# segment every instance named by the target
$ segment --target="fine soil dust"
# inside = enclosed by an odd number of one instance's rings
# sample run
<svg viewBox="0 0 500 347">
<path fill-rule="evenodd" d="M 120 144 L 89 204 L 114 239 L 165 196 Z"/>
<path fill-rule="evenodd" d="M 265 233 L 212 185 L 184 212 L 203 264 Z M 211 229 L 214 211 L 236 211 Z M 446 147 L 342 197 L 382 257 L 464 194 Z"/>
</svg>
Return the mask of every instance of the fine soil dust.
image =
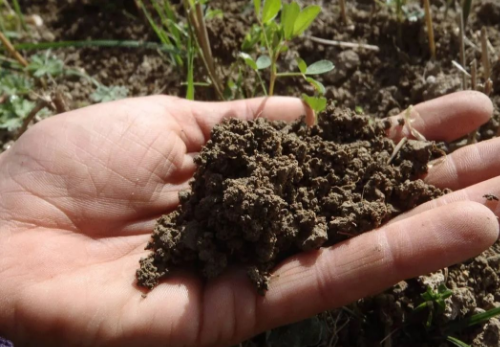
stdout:
<svg viewBox="0 0 500 347">
<path fill-rule="evenodd" d="M 321 115 L 317 125 L 309 127 L 301 120 L 288 124 L 284 122 L 270 122 L 264 119 L 246 122 L 232 119 L 214 128 L 210 140 L 195 160 L 197 168 L 190 190 L 180 195 L 181 204 L 175 212 L 164 216 L 159 220 L 148 248 L 154 252 L 142 261 L 137 276 L 140 285 L 151 288 L 177 267 L 191 265 L 207 279 L 217 277 L 228 265 L 239 264 L 246 267 L 250 278 L 262 295 L 266 291 L 270 272 L 277 263 L 290 255 L 330 245 L 378 227 L 395 216 L 431 199 L 442 195 L 443 191 L 426 184 L 420 179 L 427 171 L 427 162 L 441 155 L 434 143 L 409 140 L 396 153 L 393 141 L 386 137 L 387 123 L 369 117 L 355 114 L 346 109 L 331 107 Z"/>
</svg>

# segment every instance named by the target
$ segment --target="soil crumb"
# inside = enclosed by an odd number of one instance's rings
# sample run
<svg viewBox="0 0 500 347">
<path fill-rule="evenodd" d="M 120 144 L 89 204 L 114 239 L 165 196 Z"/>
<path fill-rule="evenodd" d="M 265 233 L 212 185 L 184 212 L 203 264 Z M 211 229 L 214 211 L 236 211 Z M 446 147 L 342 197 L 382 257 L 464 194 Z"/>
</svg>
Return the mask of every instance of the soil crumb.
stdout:
<svg viewBox="0 0 500 347">
<path fill-rule="evenodd" d="M 302 119 L 292 123 L 272 122 L 262 119 L 251 121 L 228 120 L 214 128 L 210 140 L 195 160 L 197 168 L 189 190 L 180 193 L 180 205 L 177 210 L 159 219 L 147 248 L 153 252 L 141 261 L 137 276 L 140 285 L 151 289 L 163 278 L 176 268 L 190 266 L 207 279 L 216 278 L 229 265 L 238 264 L 246 268 L 250 279 L 262 296 L 268 288 L 270 271 L 283 259 L 298 252 L 309 251 L 333 244 L 380 226 L 395 216 L 431 199 L 441 196 L 446 192 L 424 183 L 421 178 L 427 171 L 427 162 L 441 155 L 434 143 L 409 140 L 396 154 L 394 142 L 386 137 L 387 123 L 351 111 L 330 106 L 319 118 L 318 126 L 308 127 Z"/>
</svg>

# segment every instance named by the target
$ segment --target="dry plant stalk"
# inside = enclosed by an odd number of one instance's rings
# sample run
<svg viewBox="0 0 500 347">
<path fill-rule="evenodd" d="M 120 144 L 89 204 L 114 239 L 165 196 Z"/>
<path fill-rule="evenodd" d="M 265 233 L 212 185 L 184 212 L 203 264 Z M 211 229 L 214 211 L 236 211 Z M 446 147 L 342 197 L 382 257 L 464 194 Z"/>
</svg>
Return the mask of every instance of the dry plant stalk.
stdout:
<svg viewBox="0 0 500 347">
<path fill-rule="evenodd" d="M 26 117 L 23 121 L 23 123 L 21 127 L 18 131 L 16 138 L 16 140 L 20 138 L 26 131 L 27 130 L 29 125 L 39 112 L 46 107 L 50 107 L 52 109 L 54 108 L 51 102 L 52 101 L 47 98 L 41 97 L 39 97 L 35 106 Z"/>
<path fill-rule="evenodd" d="M 339 0 L 340 9 L 342 21 L 346 24 L 348 23 L 348 19 L 346 9 L 346 5 L 345 1 L 347 0 Z"/>
<path fill-rule="evenodd" d="M 428 34 L 429 44 L 431 55 L 432 60 L 436 60 L 436 49 L 434 35 L 433 27 L 432 14 L 430 6 L 429 0 L 424 0 L 425 15 Z"/>
<path fill-rule="evenodd" d="M 473 90 L 477 90 L 477 61 L 478 60 L 474 59 L 471 65 L 471 89 Z M 477 129 L 468 134 L 467 143 L 467 145 L 472 144 L 477 142 Z"/>
<path fill-rule="evenodd" d="M 0 40 L 5 47 L 8 52 L 24 67 L 27 67 L 29 64 L 25 58 L 18 52 L 7 37 L 1 32 L 0 33 Z"/>
<path fill-rule="evenodd" d="M 471 90 L 477 90 L 477 61 L 478 60 L 474 59 L 471 65 Z"/>
<path fill-rule="evenodd" d="M 306 39 L 307 38 L 314 42 L 325 45 L 341 47 L 346 48 L 362 49 L 371 50 L 376 52 L 380 52 L 380 47 L 373 45 L 360 43 L 344 42 L 345 41 L 331 40 L 325 39 L 313 36 L 306 36 Z"/>
<path fill-rule="evenodd" d="M 209 40 L 203 13 L 200 3 L 196 3 L 193 8 L 188 0 L 184 0 L 183 3 L 188 19 L 190 25 L 196 36 L 196 40 L 201 51 L 201 57 L 210 79 L 219 99 L 223 101 L 223 89 L 215 69 L 215 65 L 212 58 L 211 48 Z"/>
<path fill-rule="evenodd" d="M 491 68 L 489 59 L 488 48 L 488 37 L 486 29 L 487 28 L 483 26 L 481 29 L 481 42 L 482 56 L 483 74 L 484 80 L 487 81 L 491 76 Z"/>
<path fill-rule="evenodd" d="M 460 62 L 461 66 L 465 69 L 465 52 L 464 39 L 465 35 L 464 24 L 464 20 L 463 16 L 461 12 L 459 12 L 458 14 L 458 18 L 460 33 L 459 31 L 460 49 Z M 467 79 L 465 74 L 462 74 L 462 89 L 465 90 L 467 89 Z"/>
</svg>

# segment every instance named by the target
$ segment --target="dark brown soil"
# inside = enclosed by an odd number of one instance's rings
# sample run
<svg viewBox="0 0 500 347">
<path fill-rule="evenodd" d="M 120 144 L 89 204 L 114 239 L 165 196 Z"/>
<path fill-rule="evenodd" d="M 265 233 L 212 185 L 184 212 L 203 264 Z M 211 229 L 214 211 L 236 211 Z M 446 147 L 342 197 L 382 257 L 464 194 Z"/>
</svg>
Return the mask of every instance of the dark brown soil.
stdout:
<svg viewBox="0 0 500 347">
<path fill-rule="evenodd" d="M 228 266 L 238 264 L 246 266 L 250 278 L 262 295 L 266 289 L 269 273 L 278 262 L 295 253 L 330 245 L 378 227 L 395 216 L 431 199 L 443 195 L 442 191 L 418 179 L 427 172 L 427 162 L 441 154 L 434 144 L 409 140 L 391 159 L 395 147 L 393 141 L 386 137 L 384 122 L 333 107 L 320 116 L 318 125 L 310 128 L 301 120 L 290 124 L 260 119 L 248 122 L 230 120 L 214 128 L 210 140 L 195 161 L 198 166 L 189 191 L 180 194 L 181 204 L 175 212 L 164 216 L 159 220 L 148 248 L 154 252 L 142 261 L 137 275 L 140 285 L 151 288 L 178 266 L 193 265 L 207 280 L 216 277 Z"/>
</svg>

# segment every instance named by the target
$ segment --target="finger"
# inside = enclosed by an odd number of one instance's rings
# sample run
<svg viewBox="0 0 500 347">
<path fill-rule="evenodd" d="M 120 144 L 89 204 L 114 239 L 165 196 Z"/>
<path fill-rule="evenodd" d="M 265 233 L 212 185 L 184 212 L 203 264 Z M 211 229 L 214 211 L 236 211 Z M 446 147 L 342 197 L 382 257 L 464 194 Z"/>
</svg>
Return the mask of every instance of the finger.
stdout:
<svg viewBox="0 0 500 347">
<path fill-rule="evenodd" d="M 470 201 L 480 203 L 484 205 L 495 213 L 497 217 L 500 216 L 500 202 L 490 198 L 490 199 L 484 197 L 489 194 L 495 197 L 500 197 L 500 177 L 496 177 L 491 179 L 448 194 L 434 200 L 432 200 L 413 209 L 412 210 L 393 219 L 388 223 L 390 224 L 398 222 L 404 219 L 411 218 L 423 212 L 431 210 L 439 207 L 458 202 Z"/>
<path fill-rule="evenodd" d="M 500 139 L 496 138 L 491 140 L 486 141 L 464 147 L 456 151 L 442 159 L 438 159 L 435 164 L 430 166 L 429 174 L 426 178 L 427 183 L 443 188 L 449 188 L 453 190 L 458 190 L 500 175 L 500 162 L 497 155 L 500 151 Z"/>
<path fill-rule="evenodd" d="M 493 244 L 498 236 L 498 224 L 494 215 L 485 207 L 475 203 L 463 202 L 432 210 L 350 240 L 334 247 L 313 253 L 300 255 L 294 260 L 289 261 L 277 270 L 266 297 L 257 303 L 257 325 L 259 331 L 305 318 L 322 311 L 345 305 L 358 299 L 380 292 L 398 281 L 434 271 L 477 255 Z"/>
<path fill-rule="evenodd" d="M 498 225 L 492 212 L 480 204 L 463 202 L 442 207 L 362 235 L 332 247 L 313 252 L 300 254 L 281 265 L 272 276 L 270 288 L 265 297 L 256 297 L 255 291 L 248 285 L 248 281 L 242 273 L 226 273 L 208 285 L 204 294 L 203 325 L 200 331 L 200 338 L 208 345 L 221 345 L 221 341 L 231 341 L 236 342 L 265 330 L 309 317 L 322 311 L 335 308 L 381 291 L 403 279 L 431 272 L 476 255 L 494 243 L 498 236 Z"/>
<path fill-rule="evenodd" d="M 450 141 L 461 137 L 476 129 L 487 122 L 492 117 L 493 111 L 493 106 L 491 100 L 485 95 L 481 93 L 473 91 L 464 91 L 448 95 L 426 102 L 416 105 L 413 109 L 410 115 L 411 125 L 414 129 L 430 140 L 443 141 Z M 408 125 L 400 125 L 400 120 L 405 118 L 405 110 L 402 114 L 388 118 L 392 125 L 387 135 L 392 138 L 397 142 L 403 137 L 412 137 L 410 129 Z"/>
</svg>

